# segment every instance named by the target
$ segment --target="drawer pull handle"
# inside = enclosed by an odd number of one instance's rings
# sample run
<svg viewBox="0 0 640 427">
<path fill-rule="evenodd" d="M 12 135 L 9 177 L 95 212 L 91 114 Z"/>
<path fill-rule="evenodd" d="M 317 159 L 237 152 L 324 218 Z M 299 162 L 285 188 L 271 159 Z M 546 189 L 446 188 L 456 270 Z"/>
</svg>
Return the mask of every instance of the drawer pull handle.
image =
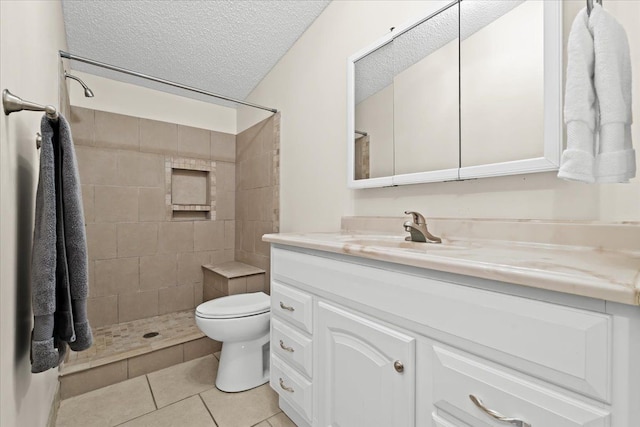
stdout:
<svg viewBox="0 0 640 427">
<path fill-rule="evenodd" d="M 525 422 L 519 419 L 506 417 L 496 411 L 490 409 L 485 406 L 481 400 L 473 395 L 469 395 L 470 400 L 480 409 L 488 415 L 497 420 L 506 423 L 508 423 L 516 427 L 531 427 L 531 424 Z"/>
<path fill-rule="evenodd" d="M 286 391 L 292 393 L 294 393 L 294 389 L 291 387 L 286 386 L 282 378 L 279 378 L 279 383 L 281 388 Z"/>
<path fill-rule="evenodd" d="M 281 309 L 286 310 L 291 312 L 295 311 L 295 308 L 291 306 L 285 305 L 281 300 L 279 304 Z"/>
<path fill-rule="evenodd" d="M 402 373 L 404 371 L 404 367 L 402 362 L 398 360 L 397 359 L 394 363 L 394 368 L 398 373 Z"/>
<path fill-rule="evenodd" d="M 284 344 L 283 340 L 280 340 L 280 347 L 284 350 L 288 352 L 293 353 L 295 351 L 294 348 L 287 346 Z"/>
</svg>

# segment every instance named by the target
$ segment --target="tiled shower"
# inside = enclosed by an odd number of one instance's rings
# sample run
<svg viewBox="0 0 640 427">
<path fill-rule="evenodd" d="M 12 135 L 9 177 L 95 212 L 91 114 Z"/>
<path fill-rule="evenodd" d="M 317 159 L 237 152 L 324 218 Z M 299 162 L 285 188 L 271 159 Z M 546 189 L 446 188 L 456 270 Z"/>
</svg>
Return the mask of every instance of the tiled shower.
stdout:
<svg viewBox="0 0 640 427">
<path fill-rule="evenodd" d="M 72 106 L 70 116 L 82 186 L 89 257 L 89 284 L 88 317 L 97 337 L 94 348 L 88 352 L 71 355 L 66 368 L 61 373 L 61 392 L 63 398 L 193 358 L 218 348 L 195 327 L 192 310 L 203 301 L 205 283 L 202 265 L 211 267 L 232 261 L 240 261 L 266 271 L 266 279 L 234 292 L 269 291 L 269 246 L 261 241 L 262 234 L 276 232 L 279 228 L 279 113 L 236 135 L 165 122 Z M 160 336 L 144 341 L 142 334 L 153 330 L 160 331 Z"/>
</svg>

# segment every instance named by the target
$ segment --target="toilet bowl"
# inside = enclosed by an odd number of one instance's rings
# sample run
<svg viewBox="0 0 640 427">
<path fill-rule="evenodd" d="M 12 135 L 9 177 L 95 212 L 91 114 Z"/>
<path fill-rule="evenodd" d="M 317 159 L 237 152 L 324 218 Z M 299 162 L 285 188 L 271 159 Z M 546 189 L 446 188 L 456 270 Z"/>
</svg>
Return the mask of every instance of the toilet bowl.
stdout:
<svg viewBox="0 0 640 427">
<path fill-rule="evenodd" d="M 216 381 L 216 388 L 226 392 L 237 392 L 247 390 L 269 382 L 269 333 L 270 311 L 270 296 L 261 292 L 222 297 L 202 303 L 196 309 L 196 323 L 200 330 L 212 339 L 222 342 L 222 347 Z"/>
</svg>

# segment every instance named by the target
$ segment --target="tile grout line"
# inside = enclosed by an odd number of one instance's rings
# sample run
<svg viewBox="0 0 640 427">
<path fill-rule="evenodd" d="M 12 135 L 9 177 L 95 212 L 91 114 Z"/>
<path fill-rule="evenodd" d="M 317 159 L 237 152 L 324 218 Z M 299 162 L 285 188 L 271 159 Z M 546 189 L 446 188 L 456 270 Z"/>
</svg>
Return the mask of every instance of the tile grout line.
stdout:
<svg viewBox="0 0 640 427">
<path fill-rule="evenodd" d="M 148 374 L 143 375 L 145 376 L 147 382 L 151 395 L 154 405 L 157 411 L 159 409 L 156 401 L 155 396 L 153 392 L 153 387 L 152 389 L 148 375 Z"/>
<path fill-rule="evenodd" d="M 218 427 L 218 424 L 214 417 L 209 408 L 206 404 L 202 396 L 201 397 L 201 393 L 198 393 L 198 396 L 203 404 L 205 408 L 211 417 L 216 427 Z"/>
</svg>

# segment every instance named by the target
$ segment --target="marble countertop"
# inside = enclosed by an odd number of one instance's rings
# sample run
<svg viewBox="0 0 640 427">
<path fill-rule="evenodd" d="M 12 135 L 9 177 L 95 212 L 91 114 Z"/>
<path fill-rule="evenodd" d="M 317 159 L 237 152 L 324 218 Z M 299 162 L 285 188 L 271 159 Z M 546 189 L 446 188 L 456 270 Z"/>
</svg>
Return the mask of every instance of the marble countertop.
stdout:
<svg viewBox="0 0 640 427">
<path fill-rule="evenodd" d="M 332 233 L 309 233 L 267 234 L 262 239 L 267 242 L 312 249 L 372 259 L 511 283 L 589 297 L 631 305 L 640 305 L 640 251 L 626 248 L 621 250 L 598 247 L 530 242 L 448 237 L 443 234 L 443 244 L 406 242 L 403 235 L 382 233 L 343 231 Z"/>
</svg>

